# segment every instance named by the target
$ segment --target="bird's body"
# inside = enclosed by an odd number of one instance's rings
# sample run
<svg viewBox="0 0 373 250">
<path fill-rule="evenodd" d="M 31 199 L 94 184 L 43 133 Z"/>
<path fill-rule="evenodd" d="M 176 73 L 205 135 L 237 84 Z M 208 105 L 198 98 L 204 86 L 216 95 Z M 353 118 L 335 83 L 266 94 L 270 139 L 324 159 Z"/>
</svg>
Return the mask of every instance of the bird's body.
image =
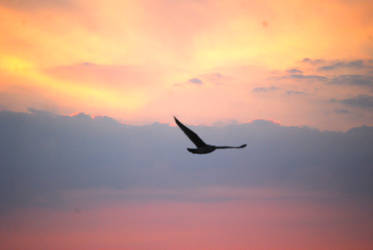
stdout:
<svg viewBox="0 0 373 250">
<path fill-rule="evenodd" d="M 216 148 L 215 147 L 210 145 L 206 145 L 206 146 L 194 148 L 187 148 L 188 151 L 195 154 L 205 154 L 215 151 Z"/>
<path fill-rule="evenodd" d="M 187 148 L 188 151 L 195 154 L 205 154 L 210 153 L 218 149 L 238 148 L 242 148 L 246 147 L 246 143 L 240 146 L 234 147 L 236 146 L 219 146 L 209 145 L 204 142 L 197 134 L 183 124 L 175 117 L 174 118 L 176 123 L 179 127 L 186 135 L 196 146 L 198 148 Z"/>
</svg>

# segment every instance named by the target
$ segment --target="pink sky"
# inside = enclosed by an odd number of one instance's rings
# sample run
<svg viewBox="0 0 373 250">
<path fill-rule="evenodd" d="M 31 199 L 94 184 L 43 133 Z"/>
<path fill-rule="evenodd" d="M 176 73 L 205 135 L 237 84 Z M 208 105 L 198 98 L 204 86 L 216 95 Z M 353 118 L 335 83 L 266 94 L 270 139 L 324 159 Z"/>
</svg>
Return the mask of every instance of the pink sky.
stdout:
<svg viewBox="0 0 373 250">
<path fill-rule="evenodd" d="M 114 194 L 109 190 L 97 190 L 71 193 L 66 196 L 65 205 L 56 209 L 34 208 L 15 210 L 12 216 L 2 218 L 2 225 L 0 229 L 2 246 L 6 249 L 39 249 L 43 248 L 64 249 L 204 249 L 267 249 L 311 249 L 315 250 L 342 249 L 370 250 L 373 243 L 371 236 L 373 222 L 370 215 L 372 208 L 363 203 L 346 205 L 345 201 L 339 201 L 326 194 L 316 194 L 292 191 L 243 189 L 237 190 L 220 188 L 216 189 L 204 190 L 193 189 L 188 191 L 189 195 L 204 195 L 206 201 L 189 201 L 155 200 L 133 201 L 111 201 L 103 198 Z M 209 201 L 210 197 L 233 195 L 234 200 Z M 142 190 L 143 194 L 150 192 L 154 194 L 155 190 Z M 117 196 L 122 191 L 113 191 Z M 101 196 L 104 200 L 96 200 Z"/>
</svg>

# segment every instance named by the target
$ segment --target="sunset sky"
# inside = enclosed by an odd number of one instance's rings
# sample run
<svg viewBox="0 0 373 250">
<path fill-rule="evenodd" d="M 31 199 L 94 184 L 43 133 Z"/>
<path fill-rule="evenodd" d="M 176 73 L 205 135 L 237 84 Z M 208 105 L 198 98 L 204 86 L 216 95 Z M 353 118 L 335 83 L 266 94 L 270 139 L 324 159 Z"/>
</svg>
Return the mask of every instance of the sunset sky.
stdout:
<svg viewBox="0 0 373 250">
<path fill-rule="evenodd" d="M 116 1 L 60 0 L 13 1 L 3 0 L 0 4 L 0 74 L 0 106 L 1 110 L 24 111 L 33 108 L 63 114 L 84 112 L 94 116 L 106 115 L 131 124 L 145 124 L 154 122 L 171 123 L 171 115 L 182 115 L 195 125 L 211 125 L 217 123 L 247 122 L 257 119 L 271 120 L 286 125 L 308 126 L 322 129 L 345 130 L 355 126 L 373 124 L 372 106 L 373 100 L 373 2 L 366 0 L 296 1 L 229 1 L 179 0 Z"/>
<path fill-rule="evenodd" d="M 284 250 L 369 250 L 373 248 L 373 1 L 368 0 L 132 0 L 0 0 L 0 249 L 9 250 L 71 249 L 88 250 Z M 193 146 L 172 120 L 174 115 L 198 133 L 208 143 L 219 145 L 239 145 L 246 143 L 248 147 L 238 150 L 221 150 L 205 155 L 190 154 L 185 148 Z"/>
</svg>

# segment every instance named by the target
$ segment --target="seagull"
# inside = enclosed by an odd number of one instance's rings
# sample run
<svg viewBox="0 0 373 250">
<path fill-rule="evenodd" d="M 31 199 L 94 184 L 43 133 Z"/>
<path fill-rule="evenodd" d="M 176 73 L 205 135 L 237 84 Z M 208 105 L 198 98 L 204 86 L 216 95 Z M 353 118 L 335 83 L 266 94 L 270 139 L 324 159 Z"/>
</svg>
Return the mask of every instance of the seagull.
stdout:
<svg viewBox="0 0 373 250">
<path fill-rule="evenodd" d="M 217 149 L 222 149 L 239 148 L 243 148 L 247 146 L 248 145 L 244 144 L 240 146 L 234 147 L 236 146 L 216 146 L 207 144 L 194 132 L 183 124 L 174 116 L 175 121 L 176 123 L 179 127 L 186 135 L 196 146 L 198 148 L 187 148 L 188 151 L 194 154 L 206 154 L 212 152 Z"/>
</svg>

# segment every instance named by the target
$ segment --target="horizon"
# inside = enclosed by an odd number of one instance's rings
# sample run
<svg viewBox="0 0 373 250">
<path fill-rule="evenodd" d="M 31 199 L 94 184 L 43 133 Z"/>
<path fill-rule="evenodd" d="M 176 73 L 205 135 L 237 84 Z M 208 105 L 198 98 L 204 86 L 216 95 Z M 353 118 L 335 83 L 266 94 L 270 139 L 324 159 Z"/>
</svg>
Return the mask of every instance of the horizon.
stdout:
<svg viewBox="0 0 373 250">
<path fill-rule="evenodd" d="M 41 110 L 30 108 L 25 111 L 0 110 L 0 112 L 4 112 L 26 114 L 46 115 L 66 117 L 83 117 L 88 118 L 93 120 L 97 118 L 98 119 L 109 119 L 119 124 L 129 126 L 142 126 L 161 125 L 165 125 L 171 127 L 175 127 L 177 126 L 172 118 L 171 118 L 169 123 L 165 122 L 165 123 L 157 121 L 151 121 L 140 123 L 133 123 L 118 119 L 105 115 L 95 115 L 83 112 L 76 112 L 69 114 L 64 114 L 54 113 L 48 110 Z M 266 119 L 255 119 L 240 123 L 235 120 L 228 120 L 216 121 L 211 124 L 192 124 L 187 121 L 181 121 L 189 126 L 197 128 L 200 127 L 222 127 L 233 126 L 246 125 L 250 124 L 263 122 L 279 126 L 284 127 L 305 128 L 315 130 L 322 132 L 340 132 L 345 133 L 356 128 L 367 127 L 373 127 L 373 125 L 362 124 L 360 125 L 351 127 L 344 130 L 336 129 L 322 129 L 306 125 L 292 125 L 282 124 L 277 121 Z M 175 116 L 170 114 L 170 118 Z"/>
</svg>

